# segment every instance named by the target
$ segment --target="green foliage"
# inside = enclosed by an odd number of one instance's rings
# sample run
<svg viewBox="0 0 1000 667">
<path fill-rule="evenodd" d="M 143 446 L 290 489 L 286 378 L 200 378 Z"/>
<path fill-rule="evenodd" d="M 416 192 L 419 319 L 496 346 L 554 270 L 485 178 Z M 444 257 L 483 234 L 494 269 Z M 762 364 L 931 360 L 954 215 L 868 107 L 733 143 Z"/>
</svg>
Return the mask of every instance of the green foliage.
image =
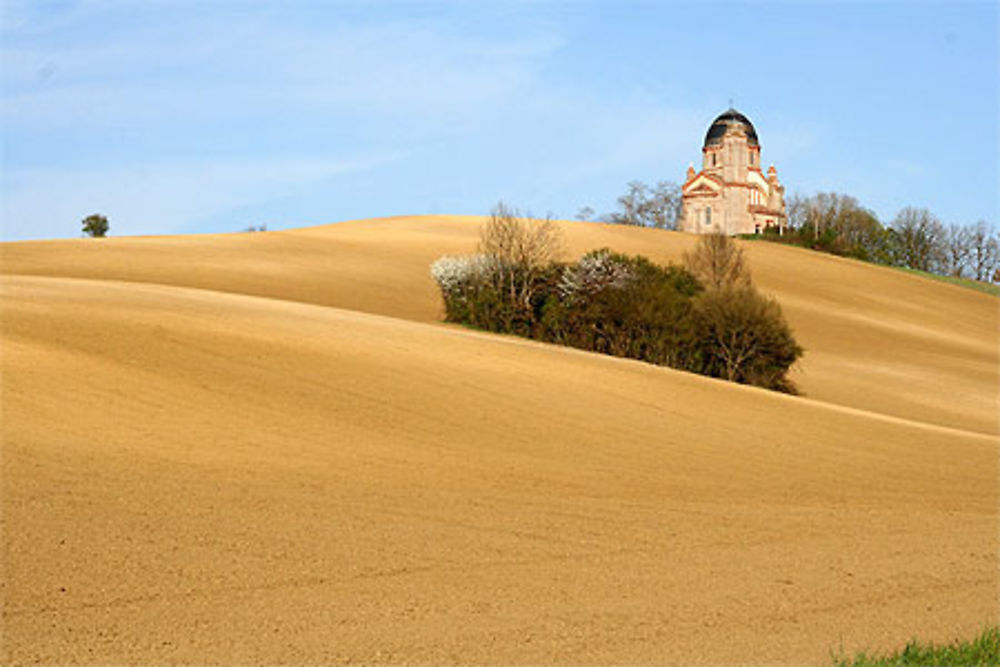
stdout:
<svg viewBox="0 0 1000 667">
<path fill-rule="evenodd" d="M 447 320 L 494 332 L 510 333 L 611 355 L 635 359 L 786 392 L 796 391 L 785 374 L 802 352 L 793 339 L 776 303 L 759 295 L 751 286 L 742 263 L 735 286 L 705 291 L 697 278 L 687 269 L 675 266 L 662 267 L 641 256 L 628 256 L 603 249 L 588 253 L 574 264 L 551 263 L 526 269 L 524 263 L 498 260 L 496 254 L 457 258 L 443 257 L 433 264 L 430 271 L 442 290 Z"/>
<path fill-rule="evenodd" d="M 109 229 L 109 224 L 108 220 L 105 216 L 98 214 L 92 214 L 83 219 L 82 224 L 82 230 L 85 235 L 92 237 L 105 237 Z"/>
<path fill-rule="evenodd" d="M 936 274 L 906 267 L 897 267 L 899 270 L 940 282 L 948 283 L 994 296 L 1000 296 L 1000 285 L 983 282 L 970 278 L 966 278 Z"/>
<path fill-rule="evenodd" d="M 542 313 L 540 335 L 542 339 L 615 356 L 632 358 L 662 365 L 686 368 L 692 346 L 690 324 L 692 297 L 702 289 L 690 273 L 678 267 L 661 267 L 642 257 L 630 257 L 605 250 L 588 253 L 575 267 L 565 267 L 563 272 L 586 270 L 596 261 L 615 266 L 624 279 L 601 286 L 593 290 L 578 290 L 570 294 L 564 281 L 562 296 L 549 294 Z"/>
<path fill-rule="evenodd" d="M 786 374 L 788 369 L 802 354 L 803 350 L 795 341 L 776 301 L 763 296 L 751 286 L 707 291 L 697 299 L 693 311 L 693 328 L 696 345 L 698 364 L 693 370 L 714 377 L 789 393 L 798 393 Z"/>
<path fill-rule="evenodd" d="M 956 641 L 948 645 L 938 646 L 911 641 L 901 651 L 884 655 L 870 655 L 862 653 L 851 659 L 840 658 L 835 660 L 836 667 L 936 667 L 991 666 L 1000 665 L 1000 628 L 991 626 L 971 641 Z"/>
<path fill-rule="evenodd" d="M 875 263 L 958 277 L 967 275 L 982 283 L 1000 283 L 1000 238 L 984 220 L 971 225 L 945 225 L 926 209 L 907 207 L 900 210 L 890 224 L 883 226 L 872 211 L 864 208 L 852 197 L 837 193 L 821 193 L 806 197 L 792 195 L 787 202 L 789 226 L 782 233 L 770 228 L 759 235 L 743 235 L 744 239 L 757 239 L 792 245 Z"/>
</svg>

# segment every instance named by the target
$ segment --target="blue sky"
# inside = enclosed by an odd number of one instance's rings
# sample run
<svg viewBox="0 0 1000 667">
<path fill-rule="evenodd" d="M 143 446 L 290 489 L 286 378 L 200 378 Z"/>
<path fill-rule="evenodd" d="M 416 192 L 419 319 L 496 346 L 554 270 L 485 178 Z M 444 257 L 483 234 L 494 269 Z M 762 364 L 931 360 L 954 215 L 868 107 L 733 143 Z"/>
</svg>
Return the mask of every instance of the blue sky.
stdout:
<svg viewBox="0 0 1000 667">
<path fill-rule="evenodd" d="M 110 217 L 112 235 L 234 231 L 261 224 L 280 229 L 377 216 L 434 213 L 485 214 L 499 199 L 538 215 L 572 218 L 583 205 L 610 212 L 628 180 L 682 180 L 688 163 L 698 163 L 703 136 L 713 118 L 733 102 L 758 128 L 764 164 L 774 163 L 789 194 L 839 191 L 855 196 L 886 222 L 904 205 L 927 207 L 947 223 L 999 222 L 998 3 L 908 3 L 438 2 L 253 2 L 237 0 L 2 1 L 2 235 L 4 239 L 75 237 L 83 217 L 97 211 Z"/>
</svg>

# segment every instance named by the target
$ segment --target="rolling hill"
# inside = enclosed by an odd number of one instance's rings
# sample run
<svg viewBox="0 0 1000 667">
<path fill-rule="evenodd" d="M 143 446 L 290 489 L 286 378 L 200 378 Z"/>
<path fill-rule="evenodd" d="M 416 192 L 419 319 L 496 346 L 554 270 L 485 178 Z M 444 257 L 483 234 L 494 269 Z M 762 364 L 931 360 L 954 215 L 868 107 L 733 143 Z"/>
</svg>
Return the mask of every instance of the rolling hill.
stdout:
<svg viewBox="0 0 1000 667">
<path fill-rule="evenodd" d="M 0 244 L 2 350 L 3 659 L 8 662 L 823 662 L 831 651 L 894 647 L 913 637 L 943 641 L 998 622 L 998 299 L 987 295 L 876 266 L 775 245 L 745 245 L 757 284 L 778 298 L 806 354 L 793 377 L 806 395 L 791 397 L 633 362 L 445 325 L 428 265 L 440 255 L 472 252 L 481 218 L 438 216 L 356 221 L 283 232 Z M 675 262 L 695 238 L 673 232 L 562 222 L 571 255 L 604 246 Z"/>
</svg>

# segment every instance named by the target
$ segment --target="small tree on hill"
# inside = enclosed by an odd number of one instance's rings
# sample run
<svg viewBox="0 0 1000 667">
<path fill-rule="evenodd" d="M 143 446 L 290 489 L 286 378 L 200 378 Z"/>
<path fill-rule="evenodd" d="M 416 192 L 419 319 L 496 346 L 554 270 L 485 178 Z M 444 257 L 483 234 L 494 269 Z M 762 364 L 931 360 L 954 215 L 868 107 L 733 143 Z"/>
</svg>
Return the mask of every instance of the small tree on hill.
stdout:
<svg viewBox="0 0 1000 667">
<path fill-rule="evenodd" d="M 709 290 L 748 286 L 751 282 L 748 268 L 742 251 L 731 238 L 723 234 L 708 234 L 700 237 L 693 251 L 685 253 L 683 258 L 685 267 Z"/>
<path fill-rule="evenodd" d="M 109 229 L 109 223 L 107 217 L 99 214 L 92 214 L 83 219 L 82 224 L 82 230 L 85 235 L 92 237 L 105 237 Z"/>
<path fill-rule="evenodd" d="M 789 369 L 804 352 L 796 342 L 777 302 L 762 295 L 749 285 L 705 292 L 696 298 L 693 311 L 694 332 L 698 347 L 699 367 L 692 369 L 703 374 L 736 382 L 794 394 L 798 392 L 787 375 Z"/>
<path fill-rule="evenodd" d="M 552 220 L 532 220 L 521 216 L 517 210 L 508 207 L 501 202 L 494 208 L 489 219 L 480 231 L 479 253 L 493 266 L 490 273 L 496 293 L 511 309 L 507 315 L 509 329 L 514 319 L 521 319 L 529 323 L 533 320 L 533 300 L 541 278 L 551 264 L 564 253 L 564 240 L 561 232 Z"/>
</svg>

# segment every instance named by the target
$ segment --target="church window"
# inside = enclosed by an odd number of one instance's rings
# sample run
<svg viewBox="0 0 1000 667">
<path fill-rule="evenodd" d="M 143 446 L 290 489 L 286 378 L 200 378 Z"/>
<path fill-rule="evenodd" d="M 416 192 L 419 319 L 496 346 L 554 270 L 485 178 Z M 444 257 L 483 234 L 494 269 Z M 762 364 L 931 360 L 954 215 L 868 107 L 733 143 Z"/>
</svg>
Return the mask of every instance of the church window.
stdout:
<svg viewBox="0 0 1000 667">
<path fill-rule="evenodd" d="M 716 156 L 713 152 L 712 157 L 712 165 L 713 167 L 716 166 Z"/>
<path fill-rule="evenodd" d="M 711 224 L 711 207 L 706 207 L 705 212 L 704 224 L 707 226 Z"/>
</svg>

